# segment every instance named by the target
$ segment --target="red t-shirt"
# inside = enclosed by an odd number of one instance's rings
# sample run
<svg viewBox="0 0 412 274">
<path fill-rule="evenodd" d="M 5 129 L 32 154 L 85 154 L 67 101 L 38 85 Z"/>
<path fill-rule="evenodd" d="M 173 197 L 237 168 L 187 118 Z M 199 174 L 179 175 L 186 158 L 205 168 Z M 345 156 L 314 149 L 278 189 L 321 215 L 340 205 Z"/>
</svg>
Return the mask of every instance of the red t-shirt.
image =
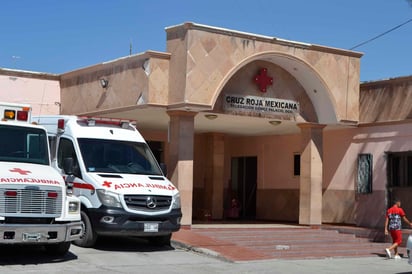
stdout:
<svg viewBox="0 0 412 274">
<path fill-rule="evenodd" d="M 386 217 L 390 218 L 389 219 L 389 230 L 400 230 L 402 227 L 402 217 L 406 216 L 405 215 L 405 213 L 402 208 L 395 206 L 393 206 L 387 210 Z"/>
</svg>

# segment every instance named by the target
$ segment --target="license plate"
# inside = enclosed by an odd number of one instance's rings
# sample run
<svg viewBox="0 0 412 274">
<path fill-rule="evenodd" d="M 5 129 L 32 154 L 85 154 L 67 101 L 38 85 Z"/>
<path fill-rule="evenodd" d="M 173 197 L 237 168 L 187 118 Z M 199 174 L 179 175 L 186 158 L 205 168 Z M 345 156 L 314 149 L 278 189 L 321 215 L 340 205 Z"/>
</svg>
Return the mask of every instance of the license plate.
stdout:
<svg viewBox="0 0 412 274">
<path fill-rule="evenodd" d="M 144 232 L 158 232 L 158 228 L 159 224 L 157 223 L 144 223 Z"/>
<path fill-rule="evenodd" d="M 35 242 L 40 240 L 42 235 L 40 234 L 42 233 L 23 233 L 23 241 L 31 241 Z"/>
</svg>

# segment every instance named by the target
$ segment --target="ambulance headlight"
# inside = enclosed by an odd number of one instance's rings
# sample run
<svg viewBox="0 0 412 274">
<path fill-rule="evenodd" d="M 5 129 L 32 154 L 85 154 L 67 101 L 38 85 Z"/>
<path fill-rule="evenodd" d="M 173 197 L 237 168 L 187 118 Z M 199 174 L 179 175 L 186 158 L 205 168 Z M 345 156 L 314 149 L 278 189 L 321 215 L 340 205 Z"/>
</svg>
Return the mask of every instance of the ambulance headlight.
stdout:
<svg viewBox="0 0 412 274">
<path fill-rule="evenodd" d="M 80 203 L 77 201 L 70 201 L 69 204 L 69 213 L 78 213 L 80 212 L 79 208 L 80 210 Z"/>
<path fill-rule="evenodd" d="M 172 209 L 177 209 L 181 208 L 181 203 L 180 194 L 178 193 L 173 196 L 173 200 Z"/>
<path fill-rule="evenodd" d="M 117 207 L 121 208 L 122 207 L 121 204 L 119 197 L 119 195 L 115 193 L 101 189 L 99 189 L 98 191 L 97 189 L 97 194 L 100 201 L 103 205 L 111 207 Z"/>
</svg>

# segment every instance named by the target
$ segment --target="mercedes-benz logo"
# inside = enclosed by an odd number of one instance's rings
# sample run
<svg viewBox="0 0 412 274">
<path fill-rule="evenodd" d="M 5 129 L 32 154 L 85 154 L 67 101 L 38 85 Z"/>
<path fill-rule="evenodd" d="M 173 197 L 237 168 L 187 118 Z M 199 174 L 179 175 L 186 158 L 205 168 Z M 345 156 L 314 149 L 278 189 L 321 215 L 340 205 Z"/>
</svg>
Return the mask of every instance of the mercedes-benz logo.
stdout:
<svg viewBox="0 0 412 274">
<path fill-rule="evenodd" d="M 156 199 L 154 197 L 150 196 L 149 195 L 146 199 L 146 206 L 151 209 L 152 209 L 156 208 L 157 204 Z"/>
</svg>

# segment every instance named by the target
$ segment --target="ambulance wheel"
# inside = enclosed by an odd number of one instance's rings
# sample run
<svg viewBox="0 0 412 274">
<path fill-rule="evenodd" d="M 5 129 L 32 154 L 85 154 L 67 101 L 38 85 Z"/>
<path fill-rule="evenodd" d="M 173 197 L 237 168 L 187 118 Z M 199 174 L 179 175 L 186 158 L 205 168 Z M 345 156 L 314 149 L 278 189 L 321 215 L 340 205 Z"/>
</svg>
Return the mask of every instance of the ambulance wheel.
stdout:
<svg viewBox="0 0 412 274">
<path fill-rule="evenodd" d="M 71 245 L 71 242 L 63 242 L 61 243 L 44 245 L 45 251 L 47 254 L 51 255 L 55 255 L 62 256 L 66 254 L 69 250 Z"/>
<path fill-rule="evenodd" d="M 97 237 L 96 233 L 93 230 L 91 222 L 89 217 L 86 212 L 82 211 L 81 212 L 81 220 L 83 224 L 83 232 L 80 238 L 80 239 L 73 241 L 74 244 L 81 247 L 92 247 L 96 243 Z"/>
<path fill-rule="evenodd" d="M 162 236 L 156 236 L 150 237 L 148 238 L 150 243 L 155 245 L 158 246 L 170 246 L 171 238 L 172 235 L 170 234 Z"/>
</svg>

